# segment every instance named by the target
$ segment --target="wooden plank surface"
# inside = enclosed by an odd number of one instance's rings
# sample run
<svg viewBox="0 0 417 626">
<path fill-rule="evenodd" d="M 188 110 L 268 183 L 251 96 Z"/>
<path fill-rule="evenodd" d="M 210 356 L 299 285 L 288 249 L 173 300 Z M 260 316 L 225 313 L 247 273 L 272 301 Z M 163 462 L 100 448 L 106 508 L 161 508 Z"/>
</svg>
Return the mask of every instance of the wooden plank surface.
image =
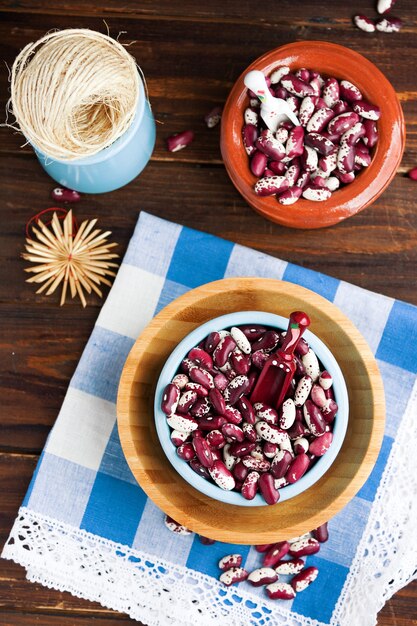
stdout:
<svg viewBox="0 0 417 626">
<path fill-rule="evenodd" d="M 140 177 L 125 188 L 109 194 L 84 198 L 75 210 L 83 218 L 99 216 L 102 225 L 111 229 L 123 255 L 140 209 L 218 235 L 367 288 L 416 304 L 417 231 L 416 186 L 404 174 L 417 163 L 417 87 L 415 68 L 417 41 L 417 17 L 414 0 L 400 0 L 394 13 L 404 19 L 404 29 L 399 35 L 367 35 L 352 27 L 351 16 L 356 12 L 372 14 L 372 1 L 367 9 L 362 0 L 347 3 L 319 0 L 281 1 L 274 11 L 270 3 L 213 0 L 208 4 L 197 1 L 144 0 L 67 2 L 59 0 L 0 0 L 0 57 L 10 66 L 21 47 L 53 28 L 86 27 L 106 31 L 105 20 L 113 35 L 125 29 L 125 41 L 135 40 L 129 49 L 144 69 L 158 128 L 157 145 L 150 164 Z M 329 40 L 348 46 L 370 58 L 392 82 L 402 103 L 407 126 L 407 142 L 403 161 L 391 186 L 373 206 L 339 226 L 321 231 L 294 231 L 267 222 L 249 208 L 234 189 L 223 168 L 218 143 L 218 129 L 207 129 L 202 118 L 211 107 L 223 103 L 234 81 L 248 63 L 267 50 L 291 41 L 308 39 Z M 73 302 L 60 310 L 55 301 L 34 295 L 33 289 L 24 282 L 22 252 L 25 222 L 35 213 L 51 205 L 49 195 L 54 183 L 43 173 L 29 147 L 21 148 L 22 138 L 5 127 L 0 128 L 0 178 L 2 185 L 2 209 L 0 213 L 0 349 L 2 402 L 0 412 L 0 545 L 5 541 L 47 435 L 57 415 L 67 387 L 102 304 L 94 297 L 86 311 Z M 26 582 L 22 568 L 8 562 L 0 561 L 0 623 L 7 625 L 78 626 L 135 623 L 130 619 L 89 602 Z M 411 626 L 417 624 L 417 582 L 398 592 L 379 615 L 378 626 Z M 189 128 L 196 132 L 196 139 L 189 148 L 175 155 L 166 152 L 164 141 L 168 135 Z M 0 69 L 0 105 L 3 109 L 8 96 L 7 67 Z"/>
</svg>

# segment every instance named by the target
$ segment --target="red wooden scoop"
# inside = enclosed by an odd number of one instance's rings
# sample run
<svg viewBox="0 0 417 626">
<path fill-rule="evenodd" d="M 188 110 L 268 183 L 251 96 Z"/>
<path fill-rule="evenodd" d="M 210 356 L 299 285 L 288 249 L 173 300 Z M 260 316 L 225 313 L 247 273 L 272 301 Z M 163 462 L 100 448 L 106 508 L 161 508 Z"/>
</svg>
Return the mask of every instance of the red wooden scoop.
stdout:
<svg viewBox="0 0 417 626">
<path fill-rule="evenodd" d="M 293 352 L 306 328 L 310 325 L 310 318 L 303 312 L 297 311 L 291 313 L 287 332 L 283 343 L 279 350 L 271 355 L 265 364 L 258 379 L 250 398 L 252 404 L 256 402 L 262 402 L 277 409 L 281 406 L 295 373 L 296 368 L 293 357 Z"/>
</svg>

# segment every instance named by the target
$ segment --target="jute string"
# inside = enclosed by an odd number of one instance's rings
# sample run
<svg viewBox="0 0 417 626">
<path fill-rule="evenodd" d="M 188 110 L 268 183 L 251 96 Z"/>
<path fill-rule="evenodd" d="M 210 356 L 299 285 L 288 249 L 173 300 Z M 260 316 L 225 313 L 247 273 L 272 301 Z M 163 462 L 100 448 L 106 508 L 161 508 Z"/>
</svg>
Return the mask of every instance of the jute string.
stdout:
<svg viewBox="0 0 417 626">
<path fill-rule="evenodd" d="M 47 34 L 36 42 L 28 44 L 15 59 L 11 72 L 11 97 L 8 104 L 8 111 L 13 113 L 18 128 L 32 145 L 51 158 L 69 161 L 93 155 L 112 144 L 129 128 L 135 114 L 139 95 L 139 83 L 138 68 L 134 59 L 119 42 L 103 34 L 86 29 L 69 29 Z"/>
</svg>

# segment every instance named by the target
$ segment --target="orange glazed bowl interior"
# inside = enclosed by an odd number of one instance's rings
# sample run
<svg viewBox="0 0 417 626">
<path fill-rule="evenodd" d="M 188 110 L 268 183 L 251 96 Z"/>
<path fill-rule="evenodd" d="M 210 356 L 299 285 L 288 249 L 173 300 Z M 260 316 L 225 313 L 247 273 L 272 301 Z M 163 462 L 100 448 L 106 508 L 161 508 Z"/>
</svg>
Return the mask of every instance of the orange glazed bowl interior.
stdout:
<svg viewBox="0 0 417 626">
<path fill-rule="evenodd" d="M 222 117 L 221 132 L 221 152 L 227 171 L 236 188 L 250 205 L 263 216 L 282 225 L 295 228 L 318 228 L 333 225 L 359 212 L 376 200 L 392 180 L 401 161 L 405 143 L 405 127 L 403 113 L 396 94 L 391 84 L 376 66 L 360 54 L 346 47 L 331 43 L 315 41 L 303 41 L 282 46 L 267 53 L 252 63 L 237 80 L 227 100 Z M 380 108 L 381 116 L 377 123 L 379 139 L 372 153 L 372 162 L 367 168 L 363 168 L 353 182 L 336 190 L 327 201 L 317 202 L 301 198 L 293 205 L 281 205 L 275 196 L 257 196 L 253 188 L 257 179 L 252 173 L 249 166 L 249 158 L 244 148 L 242 138 L 242 128 L 244 124 L 244 111 L 249 105 L 249 100 L 243 80 L 246 73 L 254 69 L 260 70 L 267 76 L 280 65 L 288 65 L 292 72 L 303 67 L 320 72 L 325 78 L 333 76 L 340 80 L 348 80 L 358 87 L 366 100 Z"/>
</svg>

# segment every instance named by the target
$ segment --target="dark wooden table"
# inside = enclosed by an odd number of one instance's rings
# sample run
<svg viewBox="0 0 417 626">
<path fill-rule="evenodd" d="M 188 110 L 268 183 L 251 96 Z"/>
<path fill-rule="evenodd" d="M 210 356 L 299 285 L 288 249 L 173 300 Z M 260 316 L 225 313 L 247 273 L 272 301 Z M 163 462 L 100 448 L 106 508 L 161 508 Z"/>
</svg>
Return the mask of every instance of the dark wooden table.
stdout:
<svg viewBox="0 0 417 626">
<path fill-rule="evenodd" d="M 80 218 L 100 217 L 101 225 L 112 230 L 123 254 L 141 209 L 182 224 L 204 230 L 367 288 L 417 304 L 416 276 L 417 258 L 417 185 L 404 174 L 417 163 L 417 23 L 414 0 L 399 0 L 395 12 L 405 22 L 401 34 L 366 34 L 352 27 L 351 16 L 357 12 L 373 15 L 375 0 L 332 1 L 316 0 L 265 2 L 234 0 L 198 1 L 146 0 L 63 2 L 59 0 L 0 0 L 0 57 L 10 67 L 20 49 L 52 28 L 83 27 L 105 31 L 104 19 L 113 35 L 127 30 L 126 39 L 136 41 L 129 49 L 144 70 L 158 127 L 157 145 L 151 163 L 137 180 L 119 191 L 99 196 L 85 196 L 75 209 Z M 337 42 L 367 55 L 386 75 L 399 94 L 407 124 L 407 146 L 400 170 L 389 188 L 373 206 L 336 227 L 320 231 L 296 231 L 277 226 L 255 214 L 235 191 L 223 168 L 218 144 L 219 128 L 207 130 L 202 117 L 215 105 L 223 103 L 235 79 L 252 60 L 271 48 L 293 41 L 310 39 Z M 47 435 L 57 415 L 69 381 L 97 317 L 102 302 L 93 298 L 85 311 L 75 301 L 59 309 L 56 299 L 34 295 L 34 289 L 24 281 L 22 253 L 25 224 L 31 216 L 52 204 L 49 197 L 53 185 L 28 147 L 21 147 L 22 138 L 5 128 L 0 128 L 1 198 L 0 290 L 1 324 L 0 546 L 5 541 Z M 83 626 L 93 622 L 99 626 L 134 622 L 128 618 L 88 602 L 26 582 L 23 569 L 9 562 L 0 560 L 0 624 L 7 625 Z M 417 582 L 400 591 L 385 607 L 379 617 L 378 626 L 409 626 L 417 624 Z M 195 129 L 196 139 L 188 149 L 172 155 L 164 148 L 164 137 L 187 128 Z M 7 68 L 0 70 L 2 111 L 8 95 Z"/>
</svg>

